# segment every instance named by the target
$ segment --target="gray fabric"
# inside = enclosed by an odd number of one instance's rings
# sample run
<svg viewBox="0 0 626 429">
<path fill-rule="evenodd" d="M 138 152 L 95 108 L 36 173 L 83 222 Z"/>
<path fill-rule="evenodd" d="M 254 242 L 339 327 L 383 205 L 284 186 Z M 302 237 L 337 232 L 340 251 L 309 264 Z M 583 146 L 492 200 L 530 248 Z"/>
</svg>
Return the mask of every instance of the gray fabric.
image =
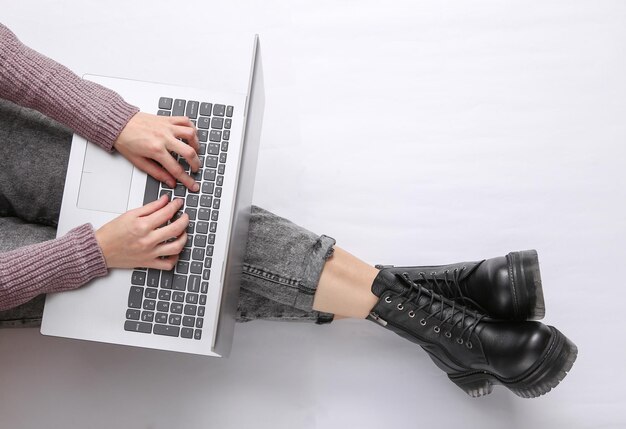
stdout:
<svg viewBox="0 0 626 429">
<path fill-rule="evenodd" d="M 0 99 L 0 156 L 4 164 L 0 171 L 0 252 L 54 238 L 59 214 L 72 134 L 69 130 L 35 111 L 19 107 Z M 326 324 L 332 320 L 333 315 L 312 310 L 313 298 L 325 260 L 332 255 L 333 238 L 314 234 L 285 219 L 253 206 L 238 311 L 238 321 L 243 322 L 259 319 L 309 321 Z M 40 324 L 43 307 L 43 295 L 12 310 L 0 312 L 0 327 L 36 326 Z"/>
</svg>

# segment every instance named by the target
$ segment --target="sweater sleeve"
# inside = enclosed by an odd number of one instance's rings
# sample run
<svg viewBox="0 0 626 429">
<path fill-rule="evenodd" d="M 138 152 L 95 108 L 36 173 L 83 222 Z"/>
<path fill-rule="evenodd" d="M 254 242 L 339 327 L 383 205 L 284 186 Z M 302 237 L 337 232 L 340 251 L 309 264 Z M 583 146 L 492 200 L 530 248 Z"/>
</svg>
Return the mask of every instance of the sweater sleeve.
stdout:
<svg viewBox="0 0 626 429">
<path fill-rule="evenodd" d="M 64 291 L 78 288 L 93 279 L 107 274 L 107 266 L 91 225 L 85 224 L 70 231 L 62 237 L 52 240 L 24 247 L 0 254 L 0 310 L 5 310 L 19 305 L 28 301 L 39 294 Z"/>
<path fill-rule="evenodd" d="M 37 52 L 22 44 L 8 28 L 0 24 L 0 97 L 25 107 L 33 108 L 67 126 L 83 137 L 109 151 L 113 151 L 113 144 L 122 130 L 139 109 L 125 102 L 122 97 L 113 91 L 95 83 L 83 80 L 66 67 Z"/>
</svg>

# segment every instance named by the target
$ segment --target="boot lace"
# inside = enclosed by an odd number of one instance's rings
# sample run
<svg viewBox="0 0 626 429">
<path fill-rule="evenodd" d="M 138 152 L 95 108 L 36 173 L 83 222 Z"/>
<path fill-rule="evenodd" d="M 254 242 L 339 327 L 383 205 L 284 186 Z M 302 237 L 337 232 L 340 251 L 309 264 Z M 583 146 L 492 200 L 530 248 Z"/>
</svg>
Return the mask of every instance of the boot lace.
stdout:
<svg viewBox="0 0 626 429">
<path fill-rule="evenodd" d="M 474 300 L 470 298 L 462 291 L 460 278 L 466 267 L 464 266 L 460 268 L 454 268 L 451 274 L 449 270 L 443 271 L 443 278 L 437 278 L 435 271 L 428 274 L 424 272 L 419 272 L 418 275 L 419 279 L 432 288 L 437 293 L 445 296 L 451 299 L 460 301 L 465 305 L 469 305 L 483 313 L 487 313 L 484 308 Z"/>
<path fill-rule="evenodd" d="M 449 300 L 437 293 L 429 290 L 411 280 L 408 273 L 395 274 L 408 288 L 399 296 L 404 299 L 398 305 L 397 309 L 402 310 L 406 303 L 410 302 L 418 306 L 416 309 L 411 311 L 409 315 L 418 311 L 426 309 L 429 315 L 419 321 L 424 327 L 431 318 L 441 322 L 435 326 L 435 333 L 440 331 L 439 325 L 448 323 L 453 324 L 445 334 L 446 338 L 451 338 L 451 334 L 454 329 L 458 327 L 463 327 L 456 340 L 460 344 L 465 343 L 469 349 L 472 345 L 470 339 L 478 325 L 485 315 L 469 310 L 464 306 L 457 303 L 453 300 Z M 421 305 L 418 304 L 422 296 L 430 297 Z M 441 304 L 439 309 L 433 309 L 433 304 Z"/>
</svg>

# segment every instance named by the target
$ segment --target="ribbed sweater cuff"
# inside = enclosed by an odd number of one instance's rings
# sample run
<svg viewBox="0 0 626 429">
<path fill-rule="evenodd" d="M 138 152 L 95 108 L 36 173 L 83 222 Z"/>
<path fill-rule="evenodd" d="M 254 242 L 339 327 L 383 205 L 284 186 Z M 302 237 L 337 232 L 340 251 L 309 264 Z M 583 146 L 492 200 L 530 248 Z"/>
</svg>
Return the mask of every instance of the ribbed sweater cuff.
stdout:
<svg viewBox="0 0 626 429">
<path fill-rule="evenodd" d="M 90 224 L 85 224 L 69 231 L 66 235 L 57 239 L 17 249 L 0 255 L 0 310 L 11 308 L 23 303 L 42 293 L 56 292 L 75 289 L 85 284 L 94 278 L 106 275 L 107 271 L 105 259 L 95 237 L 94 230 Z"/>
</svg>

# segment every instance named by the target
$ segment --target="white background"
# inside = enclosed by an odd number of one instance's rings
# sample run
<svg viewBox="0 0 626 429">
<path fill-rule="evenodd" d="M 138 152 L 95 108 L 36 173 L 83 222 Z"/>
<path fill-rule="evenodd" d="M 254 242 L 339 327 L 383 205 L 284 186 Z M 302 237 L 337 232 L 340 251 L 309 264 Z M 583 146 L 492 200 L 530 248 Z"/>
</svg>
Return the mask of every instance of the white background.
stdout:
<svg viewBox="0 0 626 429">
<path fill-rule="evenodd" d="M 217 62 L 211 55 L 215 33 L 259 32 L 262 38 L 266 86 L 266 114 L 254 202 L 315 231 L 336 237 L 339 245 L 370 263 L 429 264 L 479 259 L 533 247 L 539 251 L 547 308 L 546 323 L 556 325 L 579 346 L 579 358 L 563 384 L 541 399 L 525 400 L 498 386 L 488 398 L 472 399 L 452 384 L 418 347 L 366 321 L 343 321 L 322 327 L 308 324 L 257 322 L 237 326 L 231 358 L 223 360 L 43 337 L 35 330 L 0 330 L 0 428 L 402 428 L 408 427 L 553 428 L 614 428 L 626 426 L 624 288 L 626 225 L 624 179 L 626 124 L 626 3 L 619 1 L 310 1 L 241 1 L 45 2 L 0 0 L 0 19 L 26 43 L 77 71 L 207 86 L 201 66 Z"/>
</svg>

